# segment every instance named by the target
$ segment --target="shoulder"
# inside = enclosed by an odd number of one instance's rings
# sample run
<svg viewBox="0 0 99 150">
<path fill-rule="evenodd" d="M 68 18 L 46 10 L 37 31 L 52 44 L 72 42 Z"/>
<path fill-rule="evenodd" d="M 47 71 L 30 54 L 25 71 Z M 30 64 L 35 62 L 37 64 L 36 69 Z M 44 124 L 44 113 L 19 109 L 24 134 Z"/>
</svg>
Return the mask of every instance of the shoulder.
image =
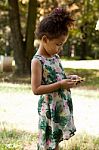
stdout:
<svg viewBox="0 0 99 150">
<path fill-rule="evenodd" d="M 36 55 L 38 54 L 34 55 L 32 61 L 35 59 L 39 61 L 37 62 L 39 62 L 43 65 L 45 61 L 44 57 L 41 55 Z"/>
<path fill-rule="evenodd" d="M 43 63 L 41 61 L 42 59 L 40 55 L 34 55 L 31 61 L 31 64 L 36 64 L 34 65 L 38 64 L 36 65 Z"/>
<path fill-rule="evenodd" d="M 40 62 L 37 58 L 33 58 L 31 61 L 31 64 L 40 64 Z"/>
<path fill-rule="evenodd" d="M 41 69 L 42 67 L 41 63 L 38 59 L 34 57 L 31 61 L 31 70 L 36 69 Z"/>
</svg>

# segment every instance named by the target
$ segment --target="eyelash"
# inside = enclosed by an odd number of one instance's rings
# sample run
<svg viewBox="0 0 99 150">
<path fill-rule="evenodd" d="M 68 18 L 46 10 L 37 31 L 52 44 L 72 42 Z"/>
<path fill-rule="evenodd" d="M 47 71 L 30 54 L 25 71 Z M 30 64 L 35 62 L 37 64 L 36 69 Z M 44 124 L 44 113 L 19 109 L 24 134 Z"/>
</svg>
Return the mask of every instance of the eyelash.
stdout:
<svg viewBox="0 0 99 150">
<path fill-rule="evenodd" d="M 62 46 L 62 44 L 58 45 L 60 44 L 55 44 L 58 46 Z"/>
</svg>

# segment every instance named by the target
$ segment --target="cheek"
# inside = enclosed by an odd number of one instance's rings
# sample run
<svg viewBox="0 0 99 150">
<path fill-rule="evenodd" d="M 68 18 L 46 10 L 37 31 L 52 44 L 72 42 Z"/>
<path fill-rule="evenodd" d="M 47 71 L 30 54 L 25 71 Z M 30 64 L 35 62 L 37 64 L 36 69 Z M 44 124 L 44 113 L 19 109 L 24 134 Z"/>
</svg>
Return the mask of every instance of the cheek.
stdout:
<svg viewBox="0 0 99 150">
<path fill-rule="evenodd" d="M 61 47 L 57 46 L 59 47 L 56 47 L 56 50 L 59 51 L 61 50 Z"/>
<path fill-rule="evenodd" d="M 58 50 L 59 50 L 60 47 L 59 46 L 55 46 L 55 49 Z"/>
<path fill-rule="evenodd" d="M 54 53 L 57 53 L 59 50 L 60 49 L 56 46 L 55 45 L 52 49 Z"/>
</svg>

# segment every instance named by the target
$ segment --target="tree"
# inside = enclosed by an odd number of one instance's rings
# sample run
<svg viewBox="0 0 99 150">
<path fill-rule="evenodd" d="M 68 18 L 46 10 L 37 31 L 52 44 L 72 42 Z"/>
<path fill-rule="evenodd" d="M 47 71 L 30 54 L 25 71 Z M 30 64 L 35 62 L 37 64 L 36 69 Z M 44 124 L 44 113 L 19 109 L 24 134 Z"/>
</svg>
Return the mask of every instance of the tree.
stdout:
<svg viewBox="0 0 99 150">
<path fill-rule="evenodd" d="M 87 55 L 89 57 L 96 58 L 96 55 L 98 60 L 99 56 L 99 49 L 96 50 L 97 44 L 99 47 L 98 37 L 99 39 L 99 32 L 95 31 L 95 28 L 96 22 L 98 18 L 99 2 L 98 0 L 92 0 L 94 1 L 88 0 L 84 0 L 86 1 L 82 1 L 82 5 L 80 5 L 80 16 L 78 21 L 79 31 L 80 32 L 79 37 L 80 43 L 78 47 L 79 47 L 80 54 L 80 58 L 82 59 L 86 59 Z M 95 48 L 95 53 L 98 53 L 96 54 L 98 55 L 94 54 L 94 50 Z"/>
<path fill-rule="evenodd" d="M 33 49 L 34 33 L 36 21 L 37 9 L 37 0 L 29 0 L 28 9 L 27 25 L 26 34 L 24 37 L 22 34 L 21 25 L 20 21 L 19 4 L 18 0 L 8 0 L 9 8 L 9 16 L 11 31 L 13 39 L 13 43 L 14 57 L 16 65 L 16 67 L 15 74 L 20 75 L 27 74 L 25 73 L 30 73 L 30 65 L 31 59 L 33 55 Z"/>
<path fill-rule="evenodd" d="M 30 70 L 31 60 L 33 56 L 34 48 L 34 41 L 35 37 L 34 33 L 36 24 L 37 12 L 37 7 L 39 4 L 39 13 L 38 18 L 42 15 L 44 15 L 48 13 L 52 9 L 57 6 L 58 6 L 58 4 L 56 0 L 48 1 L 50 0 L 44 1 L 43 0 L 40 2 L 36 0 L 28 0 L 28 13 L 26 31 L 25 35 L 23 37 L 22 31 L 20 17 L 19 1 L 17 0 L 8 0 L 9 8 L 9 17 L 11 30 L 13 42 L 14 57 L 16 66 L 15 74 L 21 75 L 22 74 L 30 73 Z M 43 14 L 41 14 L 41 11 L 42 9 L 45 10 Z M 20 0 L 21 2 L 23 1 L 21 0 Z M 25 0 L 24 1 L 25 3 Z M 47 9 L 48 8 L 50 9 Z"/>
<path fill-rule="evenodd" d="M 0 54 L 3 55 L 5 54 L 6 45 L 6 41 L 10 40 L 9 39 L 9 29 L 10 31 L 8 24 L 9 24 L 8 17 L 8 12 L 5 0 L 1 0 L 3 1 L 0 1 Z"/>
<path fill-rule="evenodd" d="M 46 0 L 2 0 L 2 3 L 0 0 L 0 10 L 4 11 L 0 15 L 0 28 L 1 26 L 0 32 L 1 30 L 5 30 L 4 26 L 8 26 L 10 20 L 10 25 L 12 36 L 11 35 L 13 42 L 12 41 L 13 46 L 15 63 L 16 63 L 16 68 L 15 73 L 19 75 L 25 74 L 28 73 L 30 74 L 30 65 L 32 57 L 34 54 L 34 46 L 33 44 L 35 36 L 34 35 L 35 27 L 39 20 L 41 16 L 43 16 L 47 14 L 55 7 L 59 6 L 63 6 L 69 8 L 72 12 L 77 14 L 76 21 L 77 27 L 74 31 L 73 29 L 70 33 L 70 36 L 66 44 L 66 51 L 71 49 L 72 45 L 76 46 L 75 47 L 75 52 L 76 56 L 82 58 L 80 59 L 85 59 L 87 55 L 88 56 L 91 56 L 93 58 L 99 58 L 99 48 L 98 50 L 99 44 L 98 40 L 99 36 L 99 32 L 95 30 L 95 25 L 98 18 L 99 2 L 98 0 L 92 0 L 94 1 L 88 0 L 82 1 L 74 0 Z M 1 35 L 4 40 L 1 41 L 5 41 L 0 44 L 1 47 L 5 45 L 6 39 L 7 38 L 8 40 L 8 37 L 6 36 L 8 32 L 4 32 L 6 33 Z M 7 16 L 9 11 L 9 22 Z M 8 1 L 9 6 L 8 4 L 7 6 L 7 1 Z M 68 53 L 70 56 L 70 52 L 68 52 Z M 4 22 L 4 24 L 1 23 Z"/>
</svg>

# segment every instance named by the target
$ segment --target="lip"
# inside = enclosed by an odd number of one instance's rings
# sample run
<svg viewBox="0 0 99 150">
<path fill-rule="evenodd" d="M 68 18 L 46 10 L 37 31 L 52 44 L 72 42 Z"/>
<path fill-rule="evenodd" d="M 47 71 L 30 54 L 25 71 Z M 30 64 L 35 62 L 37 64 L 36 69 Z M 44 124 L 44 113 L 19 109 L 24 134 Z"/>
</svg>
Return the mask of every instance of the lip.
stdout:
<svg viewBox="0 0 99 150">
<path fill-rule="evenodd" d="M 60 53 L 61 50 L 58 50 L 57 53 Z"/>
</svg>

